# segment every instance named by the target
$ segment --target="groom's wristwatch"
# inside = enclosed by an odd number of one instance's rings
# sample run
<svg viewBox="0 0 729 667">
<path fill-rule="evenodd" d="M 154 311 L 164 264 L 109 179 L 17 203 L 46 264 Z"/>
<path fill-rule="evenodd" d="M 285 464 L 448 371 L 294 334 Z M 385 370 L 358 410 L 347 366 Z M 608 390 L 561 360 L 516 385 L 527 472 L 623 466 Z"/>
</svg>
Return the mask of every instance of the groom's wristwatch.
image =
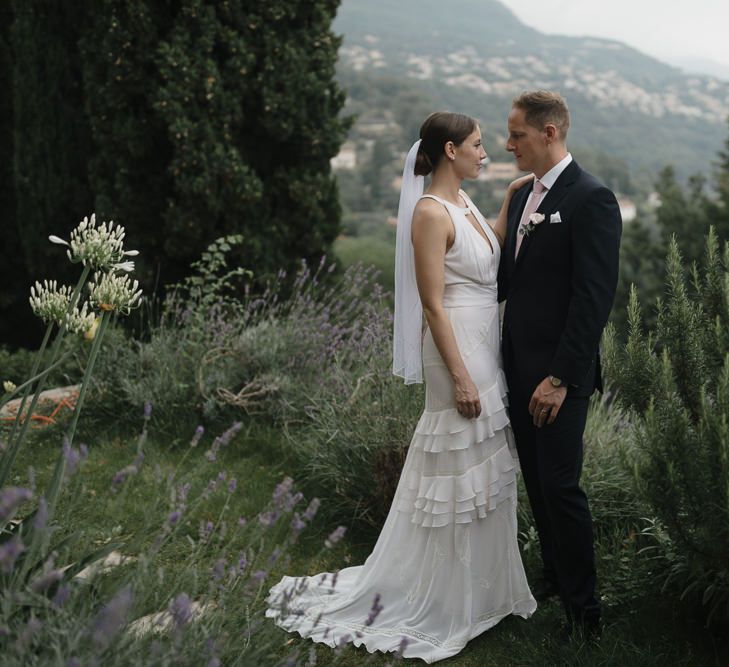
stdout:
<svg viewBox="0 0 729 667">
<path fill-rule="evenodd" d="M 563 386 L 563 383 L 561 379 L 556 377 L 550 374 L 549 378 L 551 385 L 556 388 Z"/>
</svg>

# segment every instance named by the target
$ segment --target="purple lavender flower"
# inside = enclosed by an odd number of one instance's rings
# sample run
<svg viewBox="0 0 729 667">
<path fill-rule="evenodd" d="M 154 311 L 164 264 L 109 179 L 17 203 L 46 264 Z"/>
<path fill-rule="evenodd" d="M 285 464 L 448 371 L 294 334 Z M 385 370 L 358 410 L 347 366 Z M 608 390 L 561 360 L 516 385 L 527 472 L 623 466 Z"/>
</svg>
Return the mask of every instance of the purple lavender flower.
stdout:
<svg viewBox="0 0 729 667">
<path fill-rule="evenodd" d="M 34 496 L 30 489 L 22 487 L 5 487 L 0 492 L 0 521 L 6 521 L 14 515 L 19 505 L 29 500 Z"/>
<path fill-rule="evenodd" d="M 248 565 L 248 561 L 245 555 L 241 554 L 239 558 L 238 565 L 237 564 L 238 570 L 238 572 L 241 574 L 245 571 Z"/>
<path fill-rule="evenodd" d="M 259 522 L 264 528 L 268 528 L 275 524 L 280 516 L 280 512 L 276 511 L 266 511 L 258 514 Z"/>
<path fill-rule="evenodd" d="M 97 616 L 91 629 L 91 635 L 93 642 L 99 646 L 107 645 L 126 623 L 127 617 L 132 605 L 133 597 L 131 587 L 127 586 L 119 591 L 101 610 Z"/>
<path fill-rule="evenodd" d="M 175 628 L 181 629 L 191 621 L 193 616 L 193 612 L 191 600 L 187 594 L 183 592 L 177 596 L 169 603 L 168 610 L 172 617 Z"/>
<path fill-rule="evenodd" d="M 306 522 L 302 520 L 298 512 L 295 512 L 291 523 L 291 527 L 294 533 L 299 533 L 307 526 Z"/>
<path fill-rule="evenodd" d="M 261 570 L 256 570 L 251 575 L 251 579 L 256 583 L 260 583 L 265 580 L 268 575 L 267 571 Z"/>
<path fill-rule="evenodd" d="M 213 656 L 208 663 L 206 667 L 219 667 L 221 666 L 221 662 L 219 658 L 215 656 Z"/>
<path fill-rule="evenodd" d="M 51 586 L 59 581 L 63 578 L 63 571 L 54 568 L 54 560 L 51 556 L 45 564 L 44 563 L 43 573 L 34 579 L 30 585 L 32 591 L 36 593 L 41 593 L 45 591 Z"/>
<path fill-rule="evenodd" d="M 331 548 L 341 540 L 344 536 L 346 532 L 346 527 L 340 525 L 331 533 L 325 541 L 325 545 L 327 548 Z"/>
<path fill-rule="evenodd" d="M 151 418 L 152 410 L 152 405 L 151 401 L 146 401 L 144 404 L 144 411 L 143 415 L 145 420 L 149 420 Z"/>
<path fill-rule="evenodd" d="M 231 494 L 235 492 L 237 485 L 237 479 L 235 478 L 231 478 L 228 485 L 228 492 Z"/>
<path fill-rule="evenodd" d="M 204 433 L 205 429 L 202 425 L 198 425 L 192 438 L 190 442 L 190 447 L 193 448 L 197 446 Z"/>
<path fill-rule="evenodd" d="M 112 480 L 112 485 L 117 489 L 129 476 L 136 475 L 140 469 L 145 456 L 143 452 L 139 451 L 133 462 L 122 469 L 116 472 Z"/>
<path fill-rule="evenodd" d="M 37 530 L 42 530 L 46 525 L 48 518 L 48 506 L 45 497 L 41 497 L 39 501 L 39 505 L 33 520 L 33 527 Z"/>
<path fill-rule="evenodd" d="M 79 453 L 82 461 L 84 461 L 88 458 L 89 452 L 87 445 L 83 443 L 79 445 Z"/>
<path fill-rule="evenodd" d="M 220 446 L 220 441 L 217 437 L 213 442 L 210 448 L 205 452 L 205 457 L 208 462 L 215 462 L 217 459 L 217 453 Z"/>
<path fill-rule="evenodd" d="M 63 446 L 63 453 L 65 460 L 65 464 L 66 468 L 65 473 L 67 477 L 71 477 L 75 472 L 81 459 L 80 452 L 72 447 L 71 446 L 67 439 L 64 439 Z"/>
<path fill-rule="evenodd" d="M 238 519 L 238 523 L 237 521 L 239 527 L 244 527 L 246 526 L 248 522 L 246 518 L 242 516 L 241 515 Z"/>
<path fill-rule="evenodd" d="M 8 574 L 12 572 L 14 568 L 15 562 L 20 555 L 22 553 L 27 549 L 20 539 L 16 537 L 0 545 L 0 570 L 5 573 Z"/>
<path fill-rule="evenodd" d="M 285 506 L 285 510 L 289 511 L 301 501 L 304 497 L 302 492 L 296 492 L 294 495 L 290 496 L 286 499 Z"/>
<path fill-rule="evenodd" d="M 303 515 L 303 519 L 309 522 L 313 519 L 317 512 L 322 502 L 317 498 L 313 498 L 310 503 Z"/>
<path fill-rule="evenodd" d="M 395 657 L 398 659 L 403 658 L 405 649 L 410 642 L 410 640 L 403 636 L 396 652 L 395 653 Z"/>
<path fill-rule="evenodd" d="M 78 658 L 72 657 L 66 663 L 65 667 L 81 667 L 81 663 Z"/>
<path fill-rule="evenodd" d="M 243 425 L 241 421 L 235 421 L 219 438 L 221 446 L 227 446 L 235 436 L 241 430 Z"/>
<path fill-rule="evenodd" d="M 271 554 L 268 559 L 268 563 L 271 565 L 275 564 L 283 553 L 280 547 L 276 546 Z"/>
<path fill-rule="evenodd" d="M 181 510 L 174 510 L 167 516 L 167 524 L 171 527 L 176 526 L 180 519 L 182 515 Z"/>
<path fill-rule="evenodd" d="M 112 479 L 112 486 L 116 487 L 120 486 L 125 480 L 128 473 L 129 466 L 123 469 L 116 472 Z"/>
<path fill-rule="evenodd" d="M 187 482 L 179 486 L 177 490 L 177 496 L 181 504 L 185 504 L 187 500 L 188 495 L 191 488 L 191 483 Z"/>
<path fill-rule="evenodd" d="M 377 592 L 374 598 L 373 604 L 369 613 L 368 617 L 365 622 L 365 626 L 371 626 L 384 607 L 380 603 L 381 595 Z"/>
<path fill-rule="evenodd" d="M 285 477 L 283 481 L 276 486 L 273 495 L 274 504 L 278 507 L 283 507 L 290 497 L 290 492 L 293 486 L 293 479 L 289 477 Z"/>
<path fill-rule="evenodd" d="M 55 608 L 59 609 L 64 606 L 70 597 L 71 590 L 69 585 L 65 584 L 61 584 L 58 588 L 52 600 L 52 603 Z"/>
<path fill-rule="evenodd" d="M 201 541 L 206 542 L 210 537 L 213 531 L 214 525 L 210 520 L 206 522 L 201 522 L 201 526 L 199 532 L 199 537 Z"/>
<path fill-rule="evenodd" d="M 214 581 L 220 581 L 224 577 L 227 565 L 227 561 L 223 558 L 219 558 L 215 563 L 213 567 L 212 573 L 212 577 Z"/>
</svg>

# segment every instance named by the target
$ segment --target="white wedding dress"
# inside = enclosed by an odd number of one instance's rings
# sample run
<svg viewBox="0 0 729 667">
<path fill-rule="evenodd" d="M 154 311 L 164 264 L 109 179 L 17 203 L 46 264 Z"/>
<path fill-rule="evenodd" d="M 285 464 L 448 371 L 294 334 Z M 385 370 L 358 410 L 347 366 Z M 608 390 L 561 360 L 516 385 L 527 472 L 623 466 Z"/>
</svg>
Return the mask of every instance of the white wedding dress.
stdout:
<svg viewBox="0 0 729 667">
<path fill-rule="evenodd" d="M 468 420 L 456 411 L 452 381 L 428 330 L 423 341 L 423 360 L 426 384 L 426 405 L 414 433 L 390 511 L 373 551 L 363 565 L 340 570 L 332 589 L 332 574 L 285 578 L 270 590 L 267 613 L 281 627 L 333 647 L 348 640 L 371 651 L 397 651 L 404 636 L 407 641 L 403 656 L 431 663 L 455 655 L 472 639 L 512 613 L 527 618 L 537 609 L 529 589 L 518 549 L 516 513 L 516 476 L 518 465 L 506 409 L 506 386 L 500 362 L 500 339 L 496 280 L 500 251 L 495 234 L 465 193 L 461 193 L 468 207 L 464 209 L 432 196 L 446 206 L 455 226 L 455 242 L 445 255 L 445 280 L 444 305 L 469 374 L 479 390 L 482 412 L 478 419 Z M 465 216 L 469 209 L 490 240 L 490 247 Z M 382 609 L 371 624 L 365 624 L 378 593 Z"/>
</svg>

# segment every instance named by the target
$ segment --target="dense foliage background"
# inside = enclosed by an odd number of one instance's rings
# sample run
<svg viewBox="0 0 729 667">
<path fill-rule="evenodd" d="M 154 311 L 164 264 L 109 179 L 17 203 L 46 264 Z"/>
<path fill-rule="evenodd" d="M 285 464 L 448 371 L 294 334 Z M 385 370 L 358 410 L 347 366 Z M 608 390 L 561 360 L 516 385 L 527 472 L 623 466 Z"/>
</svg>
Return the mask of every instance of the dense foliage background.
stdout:
<svg viewBox="0 0 729 667">
<path fill-rule="evenodd" d="M 144 287 L 159 290 L 182 277 L 207 244 L 223 234 L 242 233 L 247 241 L 237 248 L 236 261 L 263 278 L 304 259 L 315 262 L 327 251 L 339 231 L 340 211 L 337 188 L 328 163 L 344 138 L 349 122 L 340 115 L 345 96 L 332 78 L 340 40 L 330 30 L 339 1 L 326 0 L 310 3 L 287 0 L 263 3 L 190 0 L 171 2 L 105 0 L 101 2 L 53 3 L 34 0 L 1 3 L 0 84 L 11 93 L 0 100 L 0 148 L 4 157 L 0 182 L 0 204 L 8 242 L 2 253 L 16 263 L 2 268 L 15 278 L 2 284 L 0 321 L 7 322 L 7 309 L 27 295 L 27 275 L 67 277 L 68 270 L 49 249 L 45 239 L 51 233 L 63 236 L 90 211 L 124 225 L 130 238 L 145 244 L 138 266 Z M 0 333 L 4 342 L 28 344 L 27 331 L 19 320 Z"/>
</svg>

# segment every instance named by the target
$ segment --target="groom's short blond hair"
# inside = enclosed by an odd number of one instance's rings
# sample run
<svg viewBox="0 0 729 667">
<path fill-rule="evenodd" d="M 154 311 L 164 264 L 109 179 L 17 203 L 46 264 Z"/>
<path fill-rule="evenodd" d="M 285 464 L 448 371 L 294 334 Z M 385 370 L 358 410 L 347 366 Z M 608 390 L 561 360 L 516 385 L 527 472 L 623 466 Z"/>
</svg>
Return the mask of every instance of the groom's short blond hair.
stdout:
<svg viewBox="0 0 729 667">
<path fill-rule="evenodd" d="M 553 124 L 559 132 L 560 138 L 565 141 L 570 123 L 570 116 L 566 101 L 559 93 L 543 90 L 538 91 L 524 92 L 513 99 L 512 106 L 525 111 L 525 119 L 528 124 L 541 130 L 548 124 Z"/>
</svg>

